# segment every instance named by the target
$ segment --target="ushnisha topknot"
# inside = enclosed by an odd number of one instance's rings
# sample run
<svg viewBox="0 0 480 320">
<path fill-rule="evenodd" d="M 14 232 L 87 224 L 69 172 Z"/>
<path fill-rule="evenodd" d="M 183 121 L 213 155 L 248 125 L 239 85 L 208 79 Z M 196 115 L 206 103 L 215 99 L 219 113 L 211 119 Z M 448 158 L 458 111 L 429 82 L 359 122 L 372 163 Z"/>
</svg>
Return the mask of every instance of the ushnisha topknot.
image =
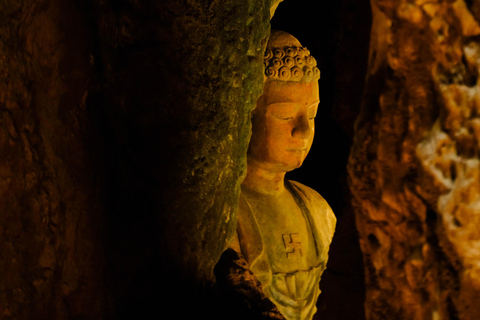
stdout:
<svg viewBox="0 0 480 320">
<path fill-rule="evenodd" d="M 314 57 L 310 55 L 310 51 L 301 45 L 297 39 L 288 33 L 283 31 L 273 30 L 269 39 L 265 53 L 264 60 L 265 71 L 264 74 L 264 81 L 275 80 L 283 81 L 306 82 L 317 81 L 320 77 L 320 71 L 317 66 L 317 63 Z"/>
</svg>

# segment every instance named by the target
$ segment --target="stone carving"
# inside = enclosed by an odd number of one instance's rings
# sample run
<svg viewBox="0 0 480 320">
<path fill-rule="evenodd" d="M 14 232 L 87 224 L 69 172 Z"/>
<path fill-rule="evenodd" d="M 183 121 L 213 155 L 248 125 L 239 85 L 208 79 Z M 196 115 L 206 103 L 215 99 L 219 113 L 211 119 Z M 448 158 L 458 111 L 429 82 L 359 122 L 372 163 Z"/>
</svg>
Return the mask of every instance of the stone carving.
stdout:
<svg viewBox="0 0 480 320">
<path fill-rule="evenodd" d="M 252 136 L 248 153 L 248 168 L 246 177 L 243 183 L 239 203 L 237 235 L 231 247 L 245 257 L 251 270 L 259 280 L 266 296 L 271 300 L 286 319 L 290 320 L 311 319 L 316 311 L 316 301 L 320 293 L 319 284 L 320 278 L 326 267 L 329 246 L 335 229 L 336 219 L 327 202 L 315 191 L 299 183 L 285 179 L 285 173 L 301 166 L 312 145 L 314 133 L 314 122 L 319 102 L 318 80 L 320 75 L 315 60 L 296 38 L 285 32 L 274 31 L 267 46 L 264 92 L 257 102 L 257 108 L 253 111 L 252 126 Z"/>
<path fill-rule="evenodd" d="M 286 253 L 287 259 L 297 255 L 302 256 L 302 247 L 300 239 L 301 239 L 299 233 L 294 233 L 292 234 L 284 234 L 283 237 L 285 248 L 287 250 Z"/>
<path fill-rule="evenodd" d="M 268 79 L 286 81 L 304 81 L 308 82 L 313 81 L 317 81 L 320 77 L 320 71 L 316 66 L 316 59 L 310 55 L 310 51 L 306 48 L 302 47 L 287 47 L 285 48 L 275 48 L 272 50 L 267 50 L 265 53 L 265 75 Z"/>
</svg>

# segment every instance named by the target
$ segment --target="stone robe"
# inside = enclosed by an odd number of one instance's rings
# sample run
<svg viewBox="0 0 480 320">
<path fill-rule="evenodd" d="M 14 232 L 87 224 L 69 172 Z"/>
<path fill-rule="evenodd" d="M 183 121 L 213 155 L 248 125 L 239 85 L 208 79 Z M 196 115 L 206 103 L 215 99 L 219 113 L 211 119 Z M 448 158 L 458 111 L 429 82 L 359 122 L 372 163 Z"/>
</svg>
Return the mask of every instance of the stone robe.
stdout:
<svg viewBox="0 0 480 320">
<path fill-rule="evenodd" d="M 320 293 L 319 284 L 321 275 L 325 269 L 328 258 L 328 252 L 335 228 L 336 218 L 327 202 L 316 191 L 297 182 L 291 181 L 285 181 L 287 189 L 293 197 L 301 211 L 298 232 L 278 235 L 275 240 L 265 237 L 266 233 L 272 235 L 272 226 L 265 222 L 259 223 L 262 218 L 259 214 L 268 215 L 268 213 L 256 212 L 255 207 L 244 190 L 240 196 L 237 229 L 237 236 L 231 247 L 243 255 L 249 264 L 250 269 L 256 276 L 261 283 L 265 294 L 277 307 L 287 320 L 311 320 L 316 311 L 316 301 Z M 302 268 L 295 268 L 295 259 L 302 259 Z M 283 255 L 278 253 L 283 249 Z M 279 240 L 283 237 L 283 241 Z"/>
</svg>

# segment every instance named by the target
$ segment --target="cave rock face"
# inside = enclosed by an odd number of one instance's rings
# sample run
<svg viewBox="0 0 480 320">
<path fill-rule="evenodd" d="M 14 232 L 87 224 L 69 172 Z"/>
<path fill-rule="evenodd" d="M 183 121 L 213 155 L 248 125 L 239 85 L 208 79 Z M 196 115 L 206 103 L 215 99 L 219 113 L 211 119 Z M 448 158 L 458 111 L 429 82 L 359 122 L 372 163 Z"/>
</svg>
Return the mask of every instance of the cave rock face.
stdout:
<svg viewBox="0 0 480 320">
<path fill-rule="evenodd" d="M 0 1 L 0 271 L 0 319 L 109 319 L 120 314 L 128 318 L 141 318 L 139 303 L 154 305 L 156 312 L 161 312 L 155 294 L 170 293 L 171 299 L 185 308 L 184 282 L 203 285 L 212 281 L 214 267 L 235 231 L 238 196 L 246 165 L 246 153 L 250 132 L 250 113 L 263 87 L 263 55 L 270 28 L 269 21 L 279 1 L 120 1 L 7 1 Z"/>
<path fill-rule="evenodd" d="M 361 113 L 356 123 L 355 138 L 349 160 L 348 168 L 362 250 L 364 254 L 367 292 L 365 306 L 368 319 L 476 319 L 480 311 L 478 300 L 480 293 L 480 234 L 478 227 L 480 212 L 479 148 L 480 144 L 480 94 L 478 82 L 478 72 L 480 65 L 480 3 L 473 1 L 378 1 L 372 0 L 373 20 L 369 64 Z"/>
</svg>

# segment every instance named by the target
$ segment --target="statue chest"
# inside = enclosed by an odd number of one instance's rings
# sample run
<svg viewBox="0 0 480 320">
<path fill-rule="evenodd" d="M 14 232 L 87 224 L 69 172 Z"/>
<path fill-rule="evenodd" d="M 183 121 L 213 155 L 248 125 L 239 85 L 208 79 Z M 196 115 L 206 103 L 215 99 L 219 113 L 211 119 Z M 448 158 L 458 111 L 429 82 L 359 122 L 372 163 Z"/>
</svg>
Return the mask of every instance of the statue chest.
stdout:
<svg viewBox="0 0 480 320">
<path fill-rule="evenodd" d="M 300 270 L 307 270 L 314 266 L 318 265 L 318 258 L 312 231 L 312 227 L 309 223 L 304 213 L 295 201 L 291 195 L 285 196 L 280 199 L 272 197 L 249 199 L 250 206 L 257 222 L 263 239 L 264 250 L 267 255 L 272 273 L 289 273 L 296 272 Z"/>
</svg>

